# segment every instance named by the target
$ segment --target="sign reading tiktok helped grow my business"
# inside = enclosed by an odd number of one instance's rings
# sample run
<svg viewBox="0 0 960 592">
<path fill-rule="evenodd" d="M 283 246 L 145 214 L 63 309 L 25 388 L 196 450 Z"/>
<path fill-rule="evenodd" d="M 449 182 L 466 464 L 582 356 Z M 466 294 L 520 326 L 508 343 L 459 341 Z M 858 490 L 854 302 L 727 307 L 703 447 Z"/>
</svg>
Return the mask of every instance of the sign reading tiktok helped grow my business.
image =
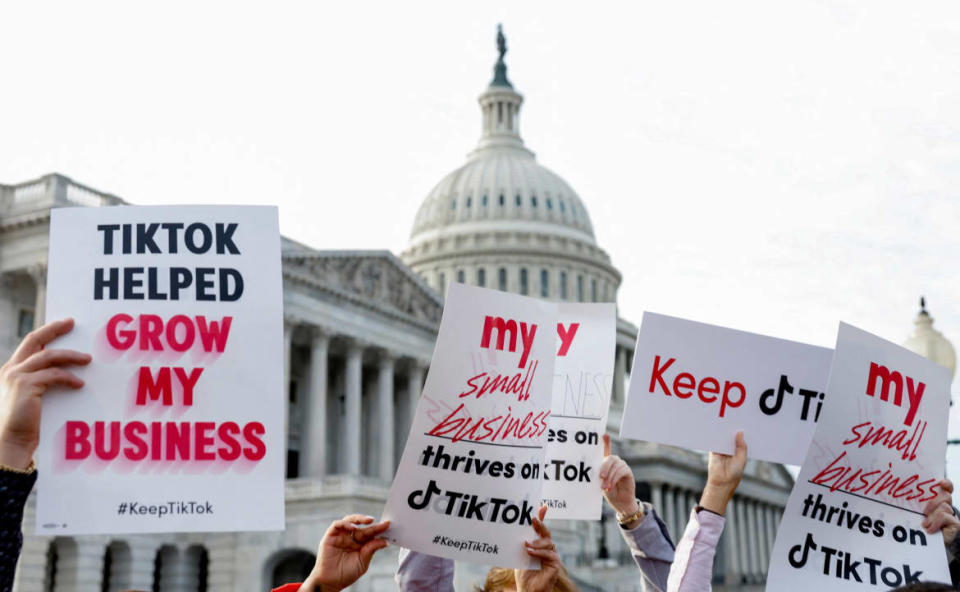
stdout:
<svg viewBox="0 0 960 592">
<path fill-rule="evenodd" d="M 76 372 L 86 383 L 78 392 L 52 391 L 45 396 L 39 453 L 37 532 L 43 535 L 153 532 L 279 530 L 283 528 L 284 404 L 280 251 L 277 210 L 272 207 L 163 207 L 54 208 L 51 213 L 47 293 L 47 318 L 75 318 L 74 331 L 58 339 L 54 346 L 90 352 L 93 362 Z"/>
<path fill-rule="evenodd" d="M 406 445 L 383 516 L 393 522 L 386 536 L 392 543 L 430 555 L 516 568 L 531 568 L 537 564 L 524 552 L 523 541 L 536 537 L 530 525 L 541 500 L 544 456 L 550 411 L 554 362 L 557 352 L 557 305 L 521 296 L 456 283 L 449 286 L 432 362 Z"/>
<path fill-rule="evenodd" d="M 624 437 L 728 454 L 733 454 L 736 431 L 745 431 L 750 458 L 797 465 L 801 463 L 822 408 L 832 352 L 828 349 L 667 316 L 645 312 L 638 337 L 620 435 Z"/>
<path fill-rule="evenodd" d="M 771 558 L 767 581 L 767 591 L 817 590 L 822 592 L 853 590 L 885 590 L 920 581 L 951 582 L 941 533 L 927 534 L 922 527 L 924 505 L 938 494 L 938 483 L 944 473 L 950 375 L 947 369 L 891 343 L 841 323 L 830 374 L 825 407 L 783 515 Z"/>
<path fill-rule="evenodd" d="M 559 303 L 558 347 L 554 373 L 552 412 L 550 416 L 544 473 L 543 501 L 549 507 L 548 518 L 599 520 L 602 507 L 602 492 L 597 474 L 603 459 L 603 446 L 601 437 L 605 433 L 613 378 L 616 332 L 616 305 L 612 303 Z"/>
</svg>

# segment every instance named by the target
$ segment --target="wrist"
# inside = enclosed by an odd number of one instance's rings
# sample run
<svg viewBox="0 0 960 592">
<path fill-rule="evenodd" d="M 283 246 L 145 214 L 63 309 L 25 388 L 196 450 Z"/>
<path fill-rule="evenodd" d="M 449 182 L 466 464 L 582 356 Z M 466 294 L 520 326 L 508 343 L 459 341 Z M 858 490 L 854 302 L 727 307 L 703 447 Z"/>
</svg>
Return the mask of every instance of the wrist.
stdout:
<svg viewBox="0 0 960 592">
<path fill-rule="evenodd" d="M 733 494 L 725 491 L 713 488 L 708 485 L 705 489 L 701 497 L 699 505 L 708 510 L 720 515 L 725 515 L 725 510 Z"/>
<path fill-rule="evenodd" d="M 25 470 L 29 468 L 33 461 L 33 454 L 35 446 L 0 440 L 0 464 L 14 469 Z"/>
</svg>

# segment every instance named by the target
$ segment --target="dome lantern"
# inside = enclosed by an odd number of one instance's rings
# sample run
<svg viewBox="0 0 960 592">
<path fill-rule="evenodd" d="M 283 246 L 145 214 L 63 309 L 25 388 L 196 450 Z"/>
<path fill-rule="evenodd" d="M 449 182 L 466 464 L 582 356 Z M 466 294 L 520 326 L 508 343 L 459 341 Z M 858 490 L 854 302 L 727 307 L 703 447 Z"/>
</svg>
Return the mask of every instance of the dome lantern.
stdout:
<svg viewBox="0 0 960 592">
<path fill-rule="evenodd" d="M 914 322 L 915 328 L 913 333 L 902 345 L 912 351 L 948 368 L 953 376 L 956 368 L 956 353 L 953 346 L 933 325 L 933 320 L 926 308 L 925 298 L 921 297 L 920 302 L 921 308 Z"/>
<path fill-rule="evenodd" d="M 524 97 L 517 92 L 507 78 L 507 69 L 504 59 L 507 48 L 501 25 L 498 25 L 497 43 L 499 56 L 494 68 L 494 78 L 478 99 L 482 114 L 482 123 L 481 138 L 476 149 L 469 156 L 469 158 L 478 158 L 490 148 L 513 148 L 532 155 L 524 146 L 519 131 L 519 113 Z"/>
</svg>

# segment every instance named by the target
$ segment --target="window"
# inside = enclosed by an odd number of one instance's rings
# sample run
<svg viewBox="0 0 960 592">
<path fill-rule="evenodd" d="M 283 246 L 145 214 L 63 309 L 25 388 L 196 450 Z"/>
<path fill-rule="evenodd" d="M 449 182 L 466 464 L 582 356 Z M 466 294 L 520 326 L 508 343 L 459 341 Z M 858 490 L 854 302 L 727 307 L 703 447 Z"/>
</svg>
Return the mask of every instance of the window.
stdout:
<svg viewBox="0 0 960 592">
<path fill-rule="evenodd" d="M 456 199 L 454 198 L 451 202 L 451 210 L 455 210 L 456 208 Z"/>
<path fill-rule="evenodd" d="M 531 196 L 531 204 L 533 208 L 536 208 L 537 206 L 537 200 L 536 196 Z"/>
<path fill-rule="evenodd" d="M 498 272 L 498 286 L 501 291 L 507 291 L 507 272 L 505 268 L 500 268 Z"/>
<path fill-rule="evenodd" d="M 445 292 L 445 275 L 442 271 L 438 275 L 438 286 L 441 296 L 443 296 Z"/>
<path fill-rule="evenodd" d="M 553 208 L 553 206 L 551 198 L 547 197 L 549 198 L 546 198 L 546 205 L 548 210 L 552 210 Z"/>
<path fill-rule="evenodd" d="M 563 201 L 559 201 L 559 208 L 561 213 L 564 213 L 565 211 L 565 205 Z"/>
<path fill-rule="evenodd" d="M 577 280 L 577 301 L 582 302 L 584 301 L 584 284 L 582 275 L 578 275 Z"/>
<path fill-rule="evenodd" d="M 523 296 L 528 294 L 528 273 L 526 268 L 520 268 L 520 292 Z"/>
<path fill-rule="evenodd" d="M 20 309 L 19 313 L 17 334 L 18 338 L 23 338 L 33 329 L 35 322 L 35 315 L 33 309 Z"/>
<path fill-rule="evenodd" d="M 549 296 L 549 274 L 547 269 L 541 269 L 540 274 L 540 280 L 541 288 L 540 292 L 541 296 L 545 298 Z"/>
<path fill-rule="evenodd" d="M 597 281 L 594 277 L 591 281 L 591 299 L 593 302 L 597 302 L 598 293 L 597 286 Z"/>
<path fill-rule="evenodd" d="M 486 282 L 485 273 L 485 268 L 481 268 L 477 270 L 477 285 L 481 287 L 485 287 Z"/>
<path fill-rule="evenodd" d="M 522 205 L 522 199 L 520 195 L 518 193 L 516 196 L 516 204 L 518 207 Z"/>
<path fill-rule="evenodd" d="M 505 198 L 503 194 L 500 194 L 499 197 L 499 204 L 500 206 L 504 206 L 505 204 Z"/>
<path fill-rule="evenodd" d="M 485 193 L 482 197 L 482 205 L 483 207 L 487 207 L 488 203 L 488 197 Z"/>
<path fill-rule="evenodd" d="M 467 197 L 466 202 L 466 207 L 469 208 L 471 207 L 472 203 L 472 197 Z"/>
<path fill-rule="evenodd" d="M 458 270 L 457 275 L 457 282 L 461 283 L 465 283 L 465 271 L 463 270 Z"/>
<path fill-rule="evenodd" d="M 560 298 L 565 301 L 568 297 L 567 282 L 567 274 L 565 271 L 561 271 L 560 276 Z"/>
</svg>

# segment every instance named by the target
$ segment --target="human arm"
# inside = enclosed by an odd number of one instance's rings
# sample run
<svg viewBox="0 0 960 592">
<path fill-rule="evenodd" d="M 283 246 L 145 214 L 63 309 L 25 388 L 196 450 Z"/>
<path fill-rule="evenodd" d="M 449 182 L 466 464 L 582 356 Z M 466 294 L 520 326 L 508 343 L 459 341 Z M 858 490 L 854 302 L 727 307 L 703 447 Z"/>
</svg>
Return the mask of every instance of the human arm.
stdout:
<svg viewBox="0 0 960 592">
<path fill-rule="evenodd" d="M 674 559 L 674 547 L 669 537 L 666 526 L 659 517 L 651 504 L 637 500 L 635 494 L 635 480 L 630 466 L 621 458 L 611 454 L 610 436 L 604 433 L 604 460 L 598 473 L 604 497 L 611 508 L 626 522 L 620 524 L 620 531 L 642 576 L 646 590 L 665 591 L 671 563 Z"/>
<path fill-rule="evenodd" d="M 337 592 L 352 585 L 366 572 L 375 553 L 389 545 L 387 540 L 380 536 L 389 528 L 389 521 L 374 524 L 374 518 L 360 515 L 349 515 L 332 523 L 326 532 L 319 546 L 315 566 L 305 582 L 299 587 L 299 592 Z"/>
<path fill-rule="evenodd" d="M 83 381 L 64 368 L 85 365 L 92 359 L 88 354 L 67 350 L 45 348 L 56 338 L 69 332 L 74 324 L 72 319 L 48 323 L 27 335 L 12 356 L 0 369 L 0 589 L 7 590 L 12 587 L 17 562 L 22 544 L 21 526 L 24 505 L 36 479 L 33 456 L 38 447 L 42 396 L 50 386 L 64 386 L 75 389 L 83 386 Z"/>
<path fill-rule="evenodd" d="M 929 535 L 938 531 L 942 533 L 952 580 L 955 587 L 960 586 L 960 539 L 956 536 L 960 530 L 960 520 L 957 516 L 952 500 L 953 484 L 949 479 L 943 479 L 938 484 L 939 493 L 924 506 L 923 512 L 925 516 L 922 525 Z"/>
<path fill-rule="evenodd" d="M 540 570 L 527 570 L 515 569 L 515 576 L 517 587 L 517 592 L 552 592 L 557 581 L 565 572 L 563 565 L 550 532 L 543 522 L 547 511 L 547 506 L 543 505 L 539 510 L 538 515 L 532 522 L 533 529 L 538 536 L 534 540 L 525 542 L 525 551 L 531 557 L 540 561 Z"/>
<path fill-rule="evenodd" d="M 732 456 L 710 452 L 708 464 L 708 478 L 698 507 L 691 512 L 690 520 L 677 547 L 675 560 L 670 571 L 667 588 L 671 592 L 711 591 L 713 561 L 717 545 L 723 529 L 725 511 L 737 488 L 744 472 L 747 458 L 747 450 L 742 431 L 736 434 L 735 452 Z"/>
<path fill-rule="evenodd" d="M 406 549 L 400 549 L 399 564 L 395 579 L 399 592 L 454 592 L 454 572 L 455 566 L 453 560 L 429 555 Z"/>
</svg>

